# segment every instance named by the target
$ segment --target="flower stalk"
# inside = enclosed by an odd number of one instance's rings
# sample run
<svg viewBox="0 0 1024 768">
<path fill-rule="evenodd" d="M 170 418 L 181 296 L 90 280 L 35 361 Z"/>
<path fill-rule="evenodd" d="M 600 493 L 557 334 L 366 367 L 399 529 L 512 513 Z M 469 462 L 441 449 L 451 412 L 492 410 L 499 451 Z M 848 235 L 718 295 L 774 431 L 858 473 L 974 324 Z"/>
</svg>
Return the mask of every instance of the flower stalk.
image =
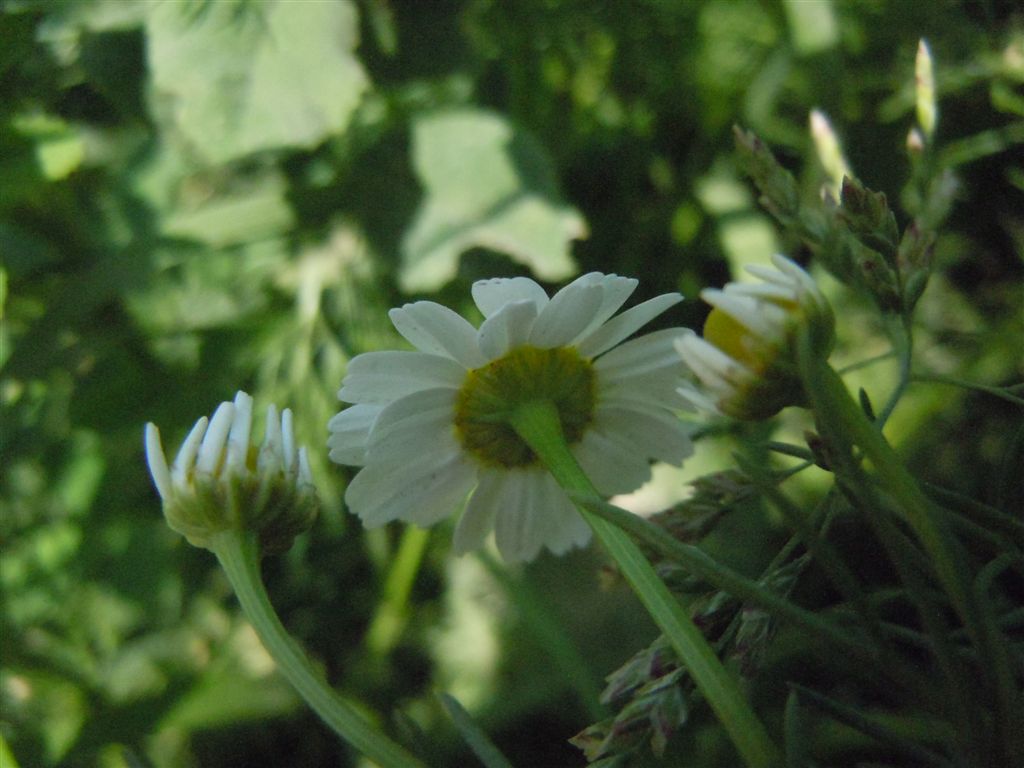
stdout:
<svg viewBox="0 0 1024 768">
<path fill-rule="evenodd" d="M 632 588 L 679 655 L 697 686 L 722 723 L 745 763 L 752 768 L 765 768 L 779 763 L 779 752 L 763 725 L 750 707 L 735 676 L 726 669 L 703 634 L 657 575 L 651 565 L 628 535 L 607 520 L 591 513 L 584 504 L 576 502 L 579 510 L 615 561 Z M 576 499 L 581 497 L 601 501 L 597 490 L 574 458 L 562 434 L 558 413 L 551 402 L 535 401 L 521 404 L 508 420 L 516 432 L 530 447 L 566 492 Z"/>
<path fill-rule="evenodd" d="M 367 757 L 385 768 L 425 768 L 421 762 L 371 724 L 356 708 L 331 689 L 281 623 L 268 597 L 259 573 L 259 544 L 255 534 L 238 530 L 226 530 L 213 536 L 209 545 L 223 568 L 247 617 L 281 672 L 310 707 L 342 738 Z"/>
</svg>

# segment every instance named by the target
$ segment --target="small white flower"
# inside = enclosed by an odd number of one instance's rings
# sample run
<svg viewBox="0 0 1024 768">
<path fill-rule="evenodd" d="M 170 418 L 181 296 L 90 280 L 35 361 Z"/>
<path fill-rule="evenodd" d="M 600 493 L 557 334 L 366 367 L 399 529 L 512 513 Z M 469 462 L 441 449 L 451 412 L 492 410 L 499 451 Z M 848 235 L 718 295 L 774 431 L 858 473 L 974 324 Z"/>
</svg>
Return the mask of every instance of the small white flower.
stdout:
<svg viewBox="0 0 1024 768">
<path fill-rule="evenodd" d="M 368 528 L 399 519 L 425 526 L 437 523 L 469 500 L 455 530 L 454 549 L 460 554 L 480 546 L 493 528 L 500 553 L 509 561 L 532 560 L 544 546 L 557 555 L 589 541 L 590 529 L 561 489 L 503 417 L 526 401 L 547 400 L 555 404 L 569 448 L 602 494 L 631 492 L 649 478 L 651 458 L 678 464 L 693 450 L 685 430 L 672 410 L 687 407 L 677 391 L 684 369 L 673 346 L 684 330 L 668 329 L 625 341 L 640 328 L 683 298 L 677 294 L 660 295 L 613 317 L 635 289 L 637 280 L 590 272 L 549 298 L 541 286 L 527 278 L 482 280 L 472 286 L 473 299 L 485 318 L 478 330 L 455 312 L 433 302 L 416 302 L 390 311 L 391 322 L 418 351 L 382 351 L 359 355 L 351 361 L 338 398 L 354 404 L 330 420 L 329 457 L 337 463 L 363 466 L 346 490 L 346 502 Z"/>
<path fill-rule="evenodd" d="M 316 514 L 317 502 L 306 449 L 295 447 L 291 410 L 285 409 L 279 418 L 274 404 L 268 407 L 264 440 L 260 447 L 251 442 L 253 399 L 239 390 L 233 402 L 222 402 L 210 419 L 201 417 L 185 439 L 172 466 L 168 467 L 157 426 L 148 422 L 145 431 L 145 448 L 151 476 L 162 499 L 165 516 L 170 527 L 185 536 L 195 546 L 207 546 L 212 536 L 227 529 L 245 529 L 259 532 L 264 551 L 280 551 L 289 547 L 294 536 L 308 528 Z"/>
<path fill-rule="evenodd" d="M 822 353 L 828 355 L 834 336 L 834 320 L 830 307 L 811 277 L 795 263 L 780 254 L 771 258 L 777 270 L 754 266 L 747 267 L 747 271 L 765 282 L 752 284 L 728 283 L 723 290 L 702 290 L 701 297 L 714 307 L 706 320 L 703 339 L 692 332 L 677 341 L 677 350 L 703 386 L 685 384 L 679 393 L 702 411 L 745 419 L 765 419 L 786 406 L 800 404 L 803 396 L 792 347 L 794 331 L 800 323 L 814 323 Z"/>
</svg>

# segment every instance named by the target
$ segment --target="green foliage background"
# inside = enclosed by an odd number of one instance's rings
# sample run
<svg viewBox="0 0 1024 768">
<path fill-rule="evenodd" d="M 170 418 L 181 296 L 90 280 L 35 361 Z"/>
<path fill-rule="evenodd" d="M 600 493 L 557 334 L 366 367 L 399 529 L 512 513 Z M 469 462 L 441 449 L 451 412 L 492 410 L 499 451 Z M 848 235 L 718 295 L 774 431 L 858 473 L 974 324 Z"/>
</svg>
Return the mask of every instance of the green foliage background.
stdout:
<svg viewBox="0 0 1024 768">
<path fill-rule="evenodd" d="M 193 550 L 166 528 L 142 458 L 142 424 L 154 420 L 173 449 L 193 421 L 240 388 L 294 410 L 326 505 L 320 521 L 286 556 L 266 562 L 266 580 L 285 622 L 323 665 L 332 683 L 424 738 L 437 765 L 464 765 L 471 759 L 433 693 L 451 689 L 516 765 L 583 765 L 567 738 L 599 717 L 580 702 L 655 633 L 620 584 L 600 591 L 598 553 L 579 553 L 511 573 L 448 557 L 448 530 L 433 535 L 409 600 L 398 602 L 384 641 L 367 642 L 401 531 L 363 532 L 341 508 L 346 470 L 327 464 L 323 444 L 346 359 L 396 341 L 385 309 L 424 296 L 468 312 L 469 284 L 480 277 L 525 273 L 552 284 L 592 269 L 641 277 L 640 298 L 678 289 L 689 297 L 779 249 L 801 257 L 797 242 L 780 241 L 733 164 L 732 124 L 753 128 L 792 167 L 811 196 L 822 183 L 805 124 L 811 106 L 830 115 L 857 176 L 898 203 L 910 171 L 903 146 L 913 113 L 913 59 L 918 37 L 929 39 L 940 74 L 940 157 L 960 178 L 961 194 L 936 253 L 937 277 L 922 301 L 923 354 L 937 370 L 999 386 L 1022 380 L 1024 338 L 1024 19 L 1011 2 L 729 0 L 338 2 L 13 0 L 0 6 L 0 475 L 0 736 L 22 766 L 357 765 L 271 671 L 209 553 Z M 928 478 L 1020 514 L 1020 410 L 1002 401 L 923 386 L 900 421 L 900 442 Z M 752 573 L 782 533 L 756 502 L 729 517 L 712 546 Z M 728 765 L 734 757 L 706 715 L 696 711 L 678 749 L 695 765 Z M 853 361 L 883 350 L 876 321 L 862 304 L 849 299 L 844 355 Z M 698 326 L 704 310 L 692 300 L 665 322 Z"/>
</svg>

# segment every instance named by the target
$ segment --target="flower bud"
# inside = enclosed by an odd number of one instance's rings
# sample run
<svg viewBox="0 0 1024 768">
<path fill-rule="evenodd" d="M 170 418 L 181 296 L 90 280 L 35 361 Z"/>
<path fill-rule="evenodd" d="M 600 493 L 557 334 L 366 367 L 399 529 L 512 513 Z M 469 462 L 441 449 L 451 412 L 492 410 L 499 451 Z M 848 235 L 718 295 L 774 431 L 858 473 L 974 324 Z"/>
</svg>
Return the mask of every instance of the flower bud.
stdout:
<svg viewBox="0 0 1024 768">
<path fill-rule="evenodd" d="M 930 142 L 933 138 L 937 122 L 937 111 L 933 63 L 929 47 L 925 41 L 920 39 L 915 61 L 915 96 L 917 121 L 926 140 Z"/>
<path fill-rule="evenodd" d="M 829 180 L 827 190 L 833 200 L 839 200 L 844 177 L 853 177 L 838 138 L 828 118 L 819 109 L 811 110 L 809 117 L 810 132 L 819 161 Z"/>
<path fill-rule="evenodd" d="M 259 534 L 262 551 L 271 553 L 288 550 L 295 536 L 309 528 L 316 516 L 318 503 L 305 447 L 295 447 L 291 410 L 285 409 L 279 419 L 277 410 L 272 404 L 268 407 L 264 440 L 260 446 L 251 441 L 253 398 L 240 390 L 233 401 L 221 403 L 211 418 L 201 417 L 184 441 L 172 466 L 168 468 L 157 427 L 151 423 L 146 424 L 145 445 L 150 473 L 163 502 L 164 515 L 169 526 L 186 537 L 192 545 L 209 548 L 214 535 L 227 530 L 251 531 Z"/>
</svg>

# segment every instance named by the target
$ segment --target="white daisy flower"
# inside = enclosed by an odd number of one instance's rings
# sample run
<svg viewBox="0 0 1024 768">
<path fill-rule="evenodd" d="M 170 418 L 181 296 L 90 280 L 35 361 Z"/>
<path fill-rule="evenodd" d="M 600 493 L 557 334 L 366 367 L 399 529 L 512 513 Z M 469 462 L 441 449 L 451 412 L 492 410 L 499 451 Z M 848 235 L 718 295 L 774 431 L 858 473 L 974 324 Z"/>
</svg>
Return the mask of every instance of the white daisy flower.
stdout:
<svg viewBox="0 0 1024 768">
<path fill-rule="evenodd" d="M 701 383 L 702 387 L 686 384 L 678 391 L 692 404 L 702 411 L 750 420 L 767 418 L 786 406 L 802 404 L 803 394 L 792 346 L 795 331 L 801 323 L 814 323 L 817 345 L 826 356 L 834 342 L 834 320 L 830 306 L 810 276 L 795 263 L 780 254 L 771 258 L 777 270 L 750 265 L 746 271 L 765 282 L 753 284 L 728 283 L 723 290 L 702 290 L 701 297 L 713 307 L 705 323 L 703 339 L 690 331 L 675 343 L 679 353 Z"/>
<path fill-rule="evenodd" d="M 145 427 L 145 447 L 150 473 L 163 502 L 164 513 L 169 526 L 186 537 L 192 545 L 208 547 L 212 536 L 229 529 L 259 531 L 263 552 L 286 551 L 296 535 L 309 528 L 317 512 L 317 500 L 306 449 L 295 445 L 291 410 L 285 409 L 279 418 L 275 405 L 268 406 L 264 440 L 260 446 L 251 441 L 253 398 L 239 390 L 233 402 L 222 402 L 210 419 L 200 418 L 184 441 L 173 464 L 169 467 L 162 447 L 158 428 L 150 422 Z"/>
<path fill-rule="evenodd" d="M 672 411 L 687 406 L 677 389 L 685 369 L 673 347 L 683 329 L 664 330 L 624 341 L 648 322 L 683 299 L 679 294 L 663 294 L 612 317 L 637 287 L 637 280 L 590 272 L 549 298 L 541 286 L 526 277 L 475 282 L 471 295 L 486 320 L 477 328 L 453 311 L 430 301 L 415 302 L 389 312 L 394 326 L 418 351 L 373 351 L 352 359 L 338 398 L 354 404 L 329 421 L 331 460 L 362 467 L 347 489 L 345 500 L 368 528 L 399 519 L 426 527 L 441 521 L 469 499 L 455 531 L 454 548 L 458 554 L 480 547 L 492 529 L 502 556 L 509 561 L 531 560 L 545 547 L 557 555 L 589 541 L 590 529 L 563 491 L 509 424 L 505 416 L 524 402 L 546 400 L 555 404 L 569 448 L 601 493 L 609 495 L 633 491 L 650 477 L 650 459 L 679 464 L 692 450 L 686 431 Z"/>
</svg>

